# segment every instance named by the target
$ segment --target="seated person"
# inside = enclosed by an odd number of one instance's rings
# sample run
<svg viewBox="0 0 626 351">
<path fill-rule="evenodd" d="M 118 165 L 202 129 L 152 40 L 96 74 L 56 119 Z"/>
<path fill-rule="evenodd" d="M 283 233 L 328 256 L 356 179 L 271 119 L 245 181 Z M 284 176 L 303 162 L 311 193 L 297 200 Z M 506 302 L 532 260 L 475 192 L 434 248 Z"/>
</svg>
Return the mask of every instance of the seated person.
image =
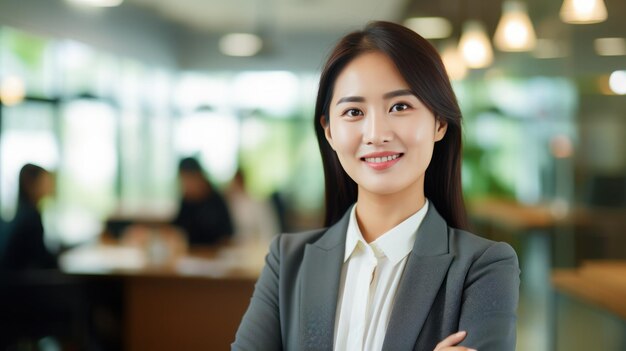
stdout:
<svg viewBox="0 0 626 351">
<path fill-rule="evenodd" d="M 279 219 L 274 210 L 270 202 L 255 198 L 246 190 L 245 176 L 240 168 L 234 176 L 226 193 L 226 199 L 230 209 L 233 219 L 236 239 L 243 241 L 258 241 L 262 242 L 271 240 L 275 235 L 279 233 Z"/>
<path fill-rule="evenodd" d="M 0 259 L 0 267 L 10 270 L 57 268 L 57 261 L 56 256 L 50 253 L 47 249 L 44 242 L 44 231 L 41 213 L 38 207 L 41 200 L 45 197 L 52 194 L 54 190 L 54 180 L 50 173 L 41 167 L 31 164 L 26 164 L 21 169 L 19 175 L 17 211 L 13 220 L 7 224 L 4 253 Z"/>
<path fill-rule="evenodd" d="M 179 211 L 173 223 L 183 229 L 186 234 L 189 245 L 208 245 L 217 243 L 222 239 L 232 236 L 234 232 L 230 214 L 223 198 L 205 176 L 201 166 L 196 158 L 183 158 L 179 164 L 179 178 L 182 195 Z"/>
</svg>

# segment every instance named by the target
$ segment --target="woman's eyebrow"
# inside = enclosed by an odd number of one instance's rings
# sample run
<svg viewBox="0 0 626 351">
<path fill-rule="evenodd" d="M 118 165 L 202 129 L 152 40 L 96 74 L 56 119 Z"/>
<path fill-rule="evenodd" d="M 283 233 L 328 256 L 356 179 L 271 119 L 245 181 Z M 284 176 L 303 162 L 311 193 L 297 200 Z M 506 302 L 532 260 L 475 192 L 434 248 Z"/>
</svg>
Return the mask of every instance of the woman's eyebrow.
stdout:
<svg viewBox="0 0 626 351">
<path fill-rule="evenodd" d="M 386 100 L 396 97 L 401 96 L 415 96 L 415 95 L 411 90 L 405 89 L 399 89 L 401 90 L 397 90 L 386 93 L 382 97 Z"/>
<path fill-rule="evenodd" d="M 395 97 L 402 96 L 415 96 L 415 95 L 411 90 L 407 89 L 399 89 L 401 90 L 397 90 L 386 93 L 383 95 L 383 99 L 387 100 Z M 364 102 L 366 98 L 359 96 L 348 96 L 339 99 L 336 104 L 337 105 L 348 102 Z"/>
<path fill-rule="evenodd" d="M 354 102 L 363 102 L 366 100 L 362 97 L 358 96 L 347 96 L 349 97 L 344 97 L 339 99 L 336 104 L 337 105 L 341 104 L 339 103 Z"/>
</svg>

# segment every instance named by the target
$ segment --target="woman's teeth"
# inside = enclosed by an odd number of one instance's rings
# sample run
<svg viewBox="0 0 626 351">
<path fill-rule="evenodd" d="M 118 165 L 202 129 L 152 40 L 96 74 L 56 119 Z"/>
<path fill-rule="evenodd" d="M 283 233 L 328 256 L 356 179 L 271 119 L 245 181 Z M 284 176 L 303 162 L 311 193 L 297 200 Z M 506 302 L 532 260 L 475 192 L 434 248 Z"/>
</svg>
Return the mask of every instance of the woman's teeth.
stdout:
<svg viewBox="0 0 626 351">
<path fill-rule="evenodd" d="M 379 163 L 388 162 L 396 159 L 401 156 L 398 154 L 396 154 L 394 155 L 382 157 L 368 158 L 364 158 L 365 161 L 371 163 Z"/>
</svg>

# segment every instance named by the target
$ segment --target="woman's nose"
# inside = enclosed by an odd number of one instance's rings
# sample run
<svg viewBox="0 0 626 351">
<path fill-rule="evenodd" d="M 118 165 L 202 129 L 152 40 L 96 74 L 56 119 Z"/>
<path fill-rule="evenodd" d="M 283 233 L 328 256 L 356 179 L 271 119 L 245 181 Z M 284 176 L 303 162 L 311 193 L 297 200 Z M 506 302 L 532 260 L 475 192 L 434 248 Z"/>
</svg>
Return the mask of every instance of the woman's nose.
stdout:
<svg viewBox="0 0 626 351">
<path fill-rule="evenodd" d="M 383 113 L 371 113 L 367 115 L 366 114 L 363 133 L 363 143 L 370 145 L 377 145 L 387 143 L 393 139 L 393 132 L 390 125 L 388 117 Z"/>
</svg>

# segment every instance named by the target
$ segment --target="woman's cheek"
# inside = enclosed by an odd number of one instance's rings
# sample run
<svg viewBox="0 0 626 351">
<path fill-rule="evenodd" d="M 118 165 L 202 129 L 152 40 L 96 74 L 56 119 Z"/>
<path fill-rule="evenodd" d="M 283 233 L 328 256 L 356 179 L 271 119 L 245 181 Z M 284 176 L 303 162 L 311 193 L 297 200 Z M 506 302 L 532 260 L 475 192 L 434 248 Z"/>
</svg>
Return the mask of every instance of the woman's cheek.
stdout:
<svg viewBox="0 0 626 351">
<path fill-rule="evenodd" d="M 358 140 L 358 134 L 359 132 L 357 126 L 345 123 L 338 122 L 333 130 L 332 125 L 331 127 L 332 136 L 336 149 L 341 150 L 348 150 L 356 145 L 354 145 Z"/>
</svg>

